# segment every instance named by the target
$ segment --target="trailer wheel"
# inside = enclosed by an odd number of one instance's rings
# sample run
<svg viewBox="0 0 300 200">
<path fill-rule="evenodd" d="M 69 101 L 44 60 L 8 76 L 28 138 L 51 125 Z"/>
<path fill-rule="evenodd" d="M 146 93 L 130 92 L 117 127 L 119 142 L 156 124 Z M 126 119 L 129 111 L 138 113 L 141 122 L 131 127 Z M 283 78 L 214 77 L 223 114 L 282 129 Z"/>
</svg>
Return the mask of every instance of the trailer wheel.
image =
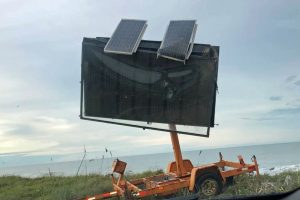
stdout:
<svg viewBox="0 0 300 200">
<path fill-rule="evenodd" d="M 209 173 L 202 175 L 199 177 L 198 178 L 195 185 L 195 192 L 201 197 L 206 197 L 204 198 L 215 196 L 221 193 L 223 184 L 222 183 L 221 178 L 216 174 L 212 173 Z"/>
<path fill-rule="evenodd" d="M 228 177 L 226 179 L 226 186 L 230 186 L 234 184 L 234 177 L 232 176 Z"/>
</svg>

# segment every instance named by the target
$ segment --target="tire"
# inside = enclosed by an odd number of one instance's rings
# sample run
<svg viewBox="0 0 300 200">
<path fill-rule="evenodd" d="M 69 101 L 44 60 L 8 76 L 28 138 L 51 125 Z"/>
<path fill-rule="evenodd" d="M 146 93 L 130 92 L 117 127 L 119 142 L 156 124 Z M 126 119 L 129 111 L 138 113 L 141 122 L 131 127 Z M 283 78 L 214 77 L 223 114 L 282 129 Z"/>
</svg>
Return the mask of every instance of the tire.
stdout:
<svg viewBox="0 0 300 200">
<path fill-rule="evenodd" d="M 226 179 L 226 186 L 230 186 L 234 184 L 234 177 L 232 176 L 228 177 Z"/>
<path fill-rule="evenodd" d="M 223 188 L 223 184 L 221 179 L 220 176 L 214 173 L 208 173 L 199 176 L 196 181 L 195 188 L 195 192 L 201 197 L 207 198 L 215 196 L 221 193 Z"/>
</svg>

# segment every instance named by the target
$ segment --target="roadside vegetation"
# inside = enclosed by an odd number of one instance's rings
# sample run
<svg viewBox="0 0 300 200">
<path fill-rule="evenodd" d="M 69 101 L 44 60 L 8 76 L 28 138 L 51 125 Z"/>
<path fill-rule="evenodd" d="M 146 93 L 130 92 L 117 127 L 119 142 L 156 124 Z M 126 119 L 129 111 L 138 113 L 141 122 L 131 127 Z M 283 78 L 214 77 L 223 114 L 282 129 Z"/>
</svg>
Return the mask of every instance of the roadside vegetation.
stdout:
<svg viewBox="0 0 300 200">
<path fill-rule="evenodd" d="M 259 177 L 246 175 L 237 176 L 234 180 L 234 184 L 226 188 L 223 194 L 219 196 L 236 195 L 262 194 L 279 193 L 290 191 L 300 187 L 300 171 L 296 171 L 298 172 L 284 172 L 273 176 L 267 175 L 260 175 Z"/>
<path fill-rule="evenodd" d="M 0 199 L 13 200 L 17 199 L 30 200 L 34 199 L 45 200 L 70 200 L 83 198 L 89 195 L 97 194 L 112 191 L 111 180 L 109 176 L 97 175 L 89 175 L 87 176 L 81 176 L 65 177 L 59 176 L 32 178 L 26 178 L 15 176 L 4 176 L 0 177 Z M 300 186 L 300 171 L 296 172 L 285 172 L 274 176 L 266 175 L 261 175 L 260 177 L 245 175 L 235 177 L 234 184 L 225 188 L 223 193 L 219 196 L 245 195 L 256 194 L 278 193 L 293 190 Z M 147 171 L 143 173 L 131 175 L 127 175 L 127 179 L 132 179 L 149 176 L 162 173 L 162 169 L 157 171 Z"/>
</svg>

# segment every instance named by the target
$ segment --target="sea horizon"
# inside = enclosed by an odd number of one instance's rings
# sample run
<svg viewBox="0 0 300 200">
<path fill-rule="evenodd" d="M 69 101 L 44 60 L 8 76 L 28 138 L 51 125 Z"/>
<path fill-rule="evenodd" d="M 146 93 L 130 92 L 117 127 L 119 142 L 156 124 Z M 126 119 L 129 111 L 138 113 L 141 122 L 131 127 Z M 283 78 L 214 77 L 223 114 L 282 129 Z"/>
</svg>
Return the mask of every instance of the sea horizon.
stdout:
<svg viewBox="0 0 300 200">
<path fill-rule="evenodd" d="M 0 175 L 14 175 L 28 177 L 36 177 L 49 175 L 49 173 L 62 176 L 75 176 L 78 170 L 80 175 L 95 174 L 106 174 L 110 173 L 111 167 L 113 160 L 117 158 L 123 161 L 127 162 L 126 172 L 131 173 L 138 173 L 149 170 L 153 170 L 166 169 L 168 163 L 174 161 L 174 157 L 173 152 L 161 152 L 163 153 L 145 154 L 115 157 L 110 156 L 98 158 L 87 156 L 83 160 L 79 159 L 70 161 L 51 162 L 27 165 L 9 166 L 1 167 Z M 271 173 L 270 169 L 275 168 L 279 170 L 283 170 L 296 169 L 300 168 L 300 157 L 294 156 L 295 152 L 300 152 L 300 142 L 288 142 L 286 143 L 280 143 L 240 146 L 220 148 L 216 148 L 182 151 L 183 157 L 185 159 L 190 159 L 195 166 L 216 162 L 219 160 L 219 152 L 222 152 L 224 159 L 232 161 L 238 161 L 237 156 L 242 155 L 246 163 L 251 163 L 251 156 L 256 155 L 260 169 L 265 173 Z M 82 160 L 82 165 L 80 164 Z"/>
<path fill-rule="evenodd" d="M 182 150 L 182 153 L 194 152 L 195 151 L 216 150 L 221 149 L 235 148 L 248 147 L 257 146 L 276 145 L 283 144 L 300 143 L 300 141 L 294 141 L 292 142 L 280 142 L 261 144 L 251 144 L 239 145 L 237 146 L 233 145 L 214 147 L 208 147 L 196 149 Z M 8 165 L 4 166 L 0 165 L 0 168 L 11 167 L 29 166 L 42 164 L 52 164 L 57 163 L 74 162 L 82 160 L 80 159 L 70 159 L 55 161 L 54 161 L 50 159 L 47 161 L 42 162 L 38 162 L 27 164 L 28 163 L 22 164 Z M 104 158 L 114 159 L 119 158 L 123 158 L 139 156 L 157 155 L 164 154 L 169 154 L 174 152 L 167 150 L 169 151 L 152 153 L 134 154 L 126 154 L 118 156 L 107 156 Z M 82 155 L 85 153 L 83 152 L 75 152 L 73 153 L 62 154 L 54 155 L 56 154 L 50 155 L 42 155 L 43 157 L 47 157 L 51 158 L 56 156 L 61 157 L 72 155 Z M 86 151 L 88 155 L 89 154 L 103 153 L 103 151 Z M 33 158 L 39 156 L 33 155 L 26 155 L 26 153 L 25 152 L 22 156 L 29 158 L 31 157 Z M 13 157 L 15 155 L 1 155 L 0 153 L 0 160 L 2 156 L 9 156 Z M 98 159 L 100 158 L 93 157 L 89 157 L 89 159 Z"/>
</svg>

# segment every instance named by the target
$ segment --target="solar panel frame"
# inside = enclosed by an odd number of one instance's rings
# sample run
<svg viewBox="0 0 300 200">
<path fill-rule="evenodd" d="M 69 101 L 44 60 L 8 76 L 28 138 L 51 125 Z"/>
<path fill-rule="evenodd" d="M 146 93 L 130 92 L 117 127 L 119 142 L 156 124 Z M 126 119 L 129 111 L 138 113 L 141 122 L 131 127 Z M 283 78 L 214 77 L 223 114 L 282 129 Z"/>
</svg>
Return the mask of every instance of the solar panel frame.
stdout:
<svg viewBox="0 0 300 200">
<path fill-rule="evenodd" d="M 139 45 L 141 41 L 147 27 L 147 20 L 129 19 L 122 19 L 119 23 L 117 27 L 113 33 L 111 37 L 107 43 L 104 49 L 104 52 L 107 53 L 123 54 L 127 55 L 131 55 L 136 52 Z M 132 46 L 132 47 L 128 49 L 132 49 L 127 51 L 121 48 L 121 50 L 115 50 L 119 48 L 113 48 L 112 43 L 117 41 L 113 41 L 118 39 L 114 38 L 118 36 L 115 35 L 120 34 L 119 29 L 125 28 L 120 26 L 124 25 L 121 23 L 129 23 L 137 22 L 142 23 L 142 28 L 137 30 L 129 29 L 127 30 L 131 31 L 131 33 L 132 34 L 137 32 L 132 32 L 132 31 L 137 31 L 139 32 L 137 37 L 136 37 L 134 41 L 129 41 L 131 42 L 126 44 Z M 122 39 L 121 37 L 122 42 L 125 42 L 128 38 L 128 34 L 126 38 L 126 37 Z M 121 34 L 123 36 L 124 34 L 125 33 Z M 122 44 L 124 47 L 124 43 Z M 121 39 L 119 38 L 118 38 L 119 40 Z"/>
<path fill-rule="evenodd" d="M 191 38 L 189 47 L 188 54 L 187 54 L 185 59 L 187 60 L 190 56 L 192 52 L 194 44 L 195 37 L 198 25 L 197 27 L 197 24 L 195 24 L 194 29 L 192 33 L 192 37 Z"/>
<path fill-rule="evenodd" d="M 185 60 L 187 60 L 191 54 L 193 47 L 195 37 L 197 29 L 197 27 L 196 20 L 171 20 L 164 35 L 163 39 L 159 48 L 157 52 L 157 57 L 162 57 L 174 60 L 184 62 L 185 64 Z M 186 48 L 184 51 L 184 59 L 177 58 L 169 55 L 164 55 L 164 53 L 162 52 L 167 51 L 163 48 L 165 44 L 166 42 L 167 44 L 167 38 L 170 33 L 169 34 L 171 27 L 172 23 L 177 23 L 180 22 L 194 22 L 193 28 L 191 32 L 188 44 L 187 43 Z M 174 49 L 174 48 L 175 47 L 171 48 Z"/>
</svg>

